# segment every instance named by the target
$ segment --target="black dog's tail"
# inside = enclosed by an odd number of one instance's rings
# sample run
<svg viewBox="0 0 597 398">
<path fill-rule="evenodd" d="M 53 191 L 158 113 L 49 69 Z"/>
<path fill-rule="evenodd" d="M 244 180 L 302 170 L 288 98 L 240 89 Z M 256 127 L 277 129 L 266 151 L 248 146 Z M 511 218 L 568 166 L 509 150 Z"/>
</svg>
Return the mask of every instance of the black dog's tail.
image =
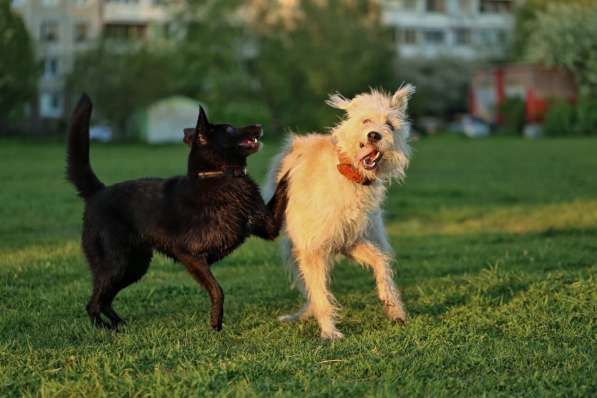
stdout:
<svg viewBox="0 0 597 398">
<path fill-rule="evenodd" d="M 104 184 L 97 178 L 91 167 L 89 159 L 89 130 L 92 105 L 90 98 L 84 93 L 79 100 L 71 117 L 70 127 L 67 140 L 67 163 L 66 172 L 67 180 L 73 184 L 82 198 L 87 199 L 94 195 L 97 192 L 105 188 Z"/>
<path fill-rule="evenodd" d="M 274 234 L 274 238 L 278 236 L 280 230 L 285 220 L 285 216 L 288 200 L 289 171 L 278 182 L 273 196 L 270 200 L 267 205 L 272 217 L 273 228 Z"/>
</svg>

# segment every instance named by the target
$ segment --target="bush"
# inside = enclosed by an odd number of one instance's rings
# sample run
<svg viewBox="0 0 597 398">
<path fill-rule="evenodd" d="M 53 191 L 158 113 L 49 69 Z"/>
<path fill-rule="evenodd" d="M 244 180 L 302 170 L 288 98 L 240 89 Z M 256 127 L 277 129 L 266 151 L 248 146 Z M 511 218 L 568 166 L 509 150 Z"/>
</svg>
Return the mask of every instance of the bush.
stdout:
<svg viewBox="0 0 597 398">
<path fill-rule="evenodd" d="M 398 81 L 412 83 L 416 88 L 417 92 L 409 106 L 409 115 L 414 120 L 430 116 L 446 120 L 450 119 L 453 115 L 467 112 L 467 102 L 469 86 L 472 73 L 476 66 L 473 62 L 467 62 L 460 59 L 442 56 L 436 59 L 425 59 L 421 58 L 398 60 Z"/>
<path fill-rule="evenodd" d="M 576 124 L 575 129 L 578 134 L 585 135 L 597 135 L 597 100 L 589 98 L 582 98 L 578 103 L 576 109 Z"/>
<path fill-rule="evenodd" d="M 520 135 L 524 127 L 525 121 L 525 102 L 522 98 L 516 97 L 509 97 L 500 106 L 499 112 L 502 118 L 502 121 L 497 132 L 504 134 L 513 134 Z"/>
<path fill-rule="evenodd" d="M 545 118 L 543 126 L 543 131 L 546 136 L 554 136 L 571 135 L 575 133 L 576 111 L 574 106 L 567 101 L 559 100 L 551 104 Z"/>
</svg>

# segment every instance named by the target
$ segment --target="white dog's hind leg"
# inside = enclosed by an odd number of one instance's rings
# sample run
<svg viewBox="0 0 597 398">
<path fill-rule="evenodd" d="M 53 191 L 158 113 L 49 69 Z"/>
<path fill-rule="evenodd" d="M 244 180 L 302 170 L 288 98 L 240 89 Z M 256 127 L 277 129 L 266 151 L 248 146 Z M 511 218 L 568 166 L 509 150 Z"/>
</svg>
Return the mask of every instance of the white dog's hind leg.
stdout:
<svg viewBox="0 0 597 398">
<path fill-rule="evenodd" d="M 335 322 L 336 308 L 334 304 L 335 300 L 328 288 L 328 279 L 329 265 L 328 256 L 320 253 L 298 253 L 297 259 L 300 273 L 304 282 L 308 298 L 308 303 L 304 309 L 308 312 L 302 312 L 302 316 L 306 314 L 314 316 L 318 322 L 321 330 L 321 337 L 327 339 L 336 339 L 344 337 L 342 333 L 337 330 L 335 326 Z"/>
<path fill-rule="evenodd" d="M 379 297 L 383 304 L 387 316 L 392 320 L 404 323 L 406 320 L 406 314 L 400 293 L 393 280 L 393 273 L 390 265 L 391 261 L 390 257 L 370 242 L 362 241 L 352 246 L 348 253 L 351 258 L 363 265 L 372 268 L 375 276 Z"/>
<path fill-rule="evenodd" d="M 293 253 L 292 244 L 286 235 L 281 241 L 281 251 L 291 279 L 291 286 L 298 289 L 307 300 L 307 294 L 303 280 L 298 269 L 297 263 L 292 253 Z M 309 319 L 313 315 L 308 301 L 301 310 L 293 314 L 283 315 L 278 317 L 278 321 L 285 322 Z"/>
</svg>

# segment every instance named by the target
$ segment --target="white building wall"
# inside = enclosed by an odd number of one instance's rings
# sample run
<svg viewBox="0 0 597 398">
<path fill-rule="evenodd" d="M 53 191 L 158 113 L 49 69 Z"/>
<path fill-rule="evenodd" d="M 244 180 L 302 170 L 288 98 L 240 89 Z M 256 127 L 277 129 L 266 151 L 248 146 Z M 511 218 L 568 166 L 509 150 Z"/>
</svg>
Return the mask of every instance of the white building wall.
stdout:
<svg viewBox="0 0 597 398">
<path fill-rule="evenodd" d="M 514 19 L 511 11 L 507 11 L 508 7 L 513 10 L 514 0 L 383 0 L 383 21 L 388 25 L 394 27 L 396 44 L 400 54 L 404 58 L 450 56 L 466 59 L 475 59 L 502 55 L 514 25 Z M 433 11 L 434 6 L 440 9 Z"/>
<path fill-rule="evenodd" d="M 40 117 L 53 119 L 63 118 L 68 110 L 66 105 L 65 78 L 72 70 L 76 53 L 93 45 L 107 25 L 132 26 L 145 32 L 148 24 L 156 22 L 164 22 L 168 16 L 158 0 L 11 0 L 13 9 L 22 16 L 34 43 L 36 55 L 42 66 L 42 72 L 39 83 L 38 109 Z M 84 29 L 84 37 L 80 37 Z"/>
</svg>

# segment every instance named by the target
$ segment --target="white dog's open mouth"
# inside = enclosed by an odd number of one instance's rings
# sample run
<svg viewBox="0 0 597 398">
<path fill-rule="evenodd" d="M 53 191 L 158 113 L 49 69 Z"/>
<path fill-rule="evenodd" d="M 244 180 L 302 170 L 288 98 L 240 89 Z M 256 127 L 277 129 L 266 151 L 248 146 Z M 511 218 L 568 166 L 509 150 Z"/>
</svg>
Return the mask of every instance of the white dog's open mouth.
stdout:
<svg viewBox="0 0 597 398">
<path fill-rule="evenodd" d="M 372 170 L 376 168 L 381 161 L 384 154 L 378 150 L 375 146 L 371 144 L 367 144 L 359 151 L 358 155 L 358 160 L 362 163 L 364 168 L 368 170 Z"/>
</svg>

